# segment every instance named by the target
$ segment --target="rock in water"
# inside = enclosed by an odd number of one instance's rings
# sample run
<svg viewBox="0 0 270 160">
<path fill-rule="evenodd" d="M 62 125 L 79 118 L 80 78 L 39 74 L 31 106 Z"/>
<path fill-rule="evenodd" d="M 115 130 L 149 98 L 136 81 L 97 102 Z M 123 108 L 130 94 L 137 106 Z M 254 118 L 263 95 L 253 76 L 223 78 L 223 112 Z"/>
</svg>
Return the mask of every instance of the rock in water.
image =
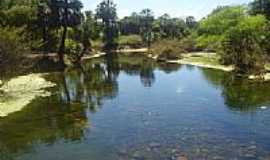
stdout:
<svg viewBox="0 0 270 160">
<path fill-rule="evenodd" d="M 178 160 L 188 160 L 188 158 L 186 156 L 182 155 L 180 156 L 179 156 L 175 159 Z"/>
<path fill-rule="evenodd" d="M 152 148 L 157 148 L 161 146 L 159 143 L 153 142 L 149 144 L 149 147 Z"/>
</svg>

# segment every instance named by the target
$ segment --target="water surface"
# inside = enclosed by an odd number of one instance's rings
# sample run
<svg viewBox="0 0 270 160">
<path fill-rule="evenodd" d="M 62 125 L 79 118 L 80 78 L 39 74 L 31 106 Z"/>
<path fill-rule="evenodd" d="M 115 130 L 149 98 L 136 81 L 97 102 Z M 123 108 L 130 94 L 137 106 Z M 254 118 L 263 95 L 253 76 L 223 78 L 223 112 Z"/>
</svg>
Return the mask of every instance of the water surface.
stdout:
<svg viewBox="0 0 270 160">
<path fill-rule="evenodd" d="M 57 83 L 57 87 L 50 89 L 53 95 L 47 98 L 38 98 L 19 112 L 14 113 L 0 120 L 0 160 L 87 160 L 138 159 L 172 160 L 181 157 L 197 160 L 201 159 L 248 160 L 253 159 L 270 160 L 270 83 L 256 83 L 235 78 L 229 73 L 185 65 L 157 64 L 146 58 L 120 56 L 118 57 L 93 60 L 78 68 L 71 68 L 61 72 L 51 72 L 46 79 Z"/>
</svg>

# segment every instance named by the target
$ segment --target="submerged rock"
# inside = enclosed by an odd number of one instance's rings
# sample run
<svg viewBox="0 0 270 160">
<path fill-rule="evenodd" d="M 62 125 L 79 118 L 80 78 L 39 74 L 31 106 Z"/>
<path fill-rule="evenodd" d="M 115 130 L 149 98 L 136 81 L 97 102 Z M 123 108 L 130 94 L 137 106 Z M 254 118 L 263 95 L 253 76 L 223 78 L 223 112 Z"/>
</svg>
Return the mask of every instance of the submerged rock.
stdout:
<svg viewBox="0 0 270 160">
<path fill-rule="evenodd" d="M 154 142 L 153 142 L 149 144 L 149 147 L 152 148 L 157 148 L 161 146 L 161 144 Z"/>
<path fill-rule="evenodd" d="M 20 111 L 23 107 L 27 105 L 33 100 L 37 97 L 46 97 L 51 95 L 49 91 L 44 90 L 47 88 L 54 87 L 56 84 L 53 83 L 45 80 L 42 76 L 42 74 L 28 74 L 30 75 L 21 76 L 14 78 L 7 82 L 1 87 L 0 88 L 3 92 L 2 96 L 0 96 L 0 117 L 2 117 L 6 116 L 11 113 L 18 111 Z"/>
<path fill-rule="evenodd" d="M 189 159 L 185 156 L 183 155 L 179 155 L 181 156 L 176 157 L 176 160 L 187 160 Z"/>
<path fill-rule="evenodd" d="M 126 156 L 128 153 L 129 152 L 125 149 L 120 149 L 118 152 L 119 155 L 122 156 Z"/>
<path fill-rule="evenodd" d="M 138 160 L 144 160 L 145 158 L 140 154 L 141 153 L 137 151 L 132 155 L 133 159 Z"/>
</svg>

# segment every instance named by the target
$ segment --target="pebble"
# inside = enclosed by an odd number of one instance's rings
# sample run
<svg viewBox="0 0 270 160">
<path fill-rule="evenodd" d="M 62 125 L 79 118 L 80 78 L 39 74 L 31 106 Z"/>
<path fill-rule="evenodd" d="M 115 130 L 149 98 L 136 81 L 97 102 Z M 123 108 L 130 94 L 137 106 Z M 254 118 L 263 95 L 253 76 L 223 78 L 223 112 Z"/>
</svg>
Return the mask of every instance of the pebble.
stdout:
<svg viewBox="0 0 270 160">
<path fill-rule="evenodd" d="M 249 153 L 245 154 L 244 156 L 248 158 L 252 158 L 256 157 L 255 154 Z"/>
<path fill-rule="evenodd" d="M 182 155 L 177 157 L 176 156 L 176 160 L 188 160 L 188 158 L 186 156 Z"/>
<path fill-rule="evenodd" d="M 149 147 L 153 148 L 157 148 L 161 146 L 159 143 L 153 142 L 149 144 Z"/>
<path fill-rule="evenodd" d="M 254 145 L 253 145 L 248 148 L 250 149 L 254 149 L 258 148 Z"/>
<path fill-rule="evenodd" d="M 220 156 L 215 156 L 214 155 L 213 160 L 224 160 L 224 158 Z"/>
<path fill-rule="evenodd" d="M 118 154 L 122 156 L 129 154 L 127 153 L 129 152 L 125 149 L 120 149 L 122 150 L 119 150 Z"/>
<path fill-rule="evenodd" d="M 132 156 L 134 159 L 139 160 L 143 159 L 143 157 L 137 152 L 135 152 Z"/>
</svg>

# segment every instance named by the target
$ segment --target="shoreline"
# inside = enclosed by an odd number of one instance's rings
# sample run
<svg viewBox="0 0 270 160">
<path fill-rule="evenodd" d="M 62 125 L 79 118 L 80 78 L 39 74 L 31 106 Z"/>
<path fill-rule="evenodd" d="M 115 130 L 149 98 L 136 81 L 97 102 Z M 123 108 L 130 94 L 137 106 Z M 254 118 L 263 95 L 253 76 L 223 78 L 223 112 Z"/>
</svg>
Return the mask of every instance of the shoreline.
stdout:
<svg viewBox="0 0 270 160">
<path fill-rule="evenodd" d="M 180 64 L 187 65 L 191 65 L 200 67 L 205 68 L 214 69 L 221 70 L 227 72 L 232 72 L 234 70 L 233 66 L 216 65 L 206 64 L 205 64 L 198 62 L 190 62 L 183 60 L 172 60 L 170 61 L 170 60 L 166 62 L 168 63 Z"/>
<path fill-rule="evenodd" d="M 174 60 L 164 60 L 165 63 L 177 64 L 190 65 L 204 68 L 220 70 L 226 72 L 233 72 L 234 68 L 233 66 L 227 66 L 219 64 L 218 59 L 218 57 L 216 53 L 196 52 L 190 52 L 192 53 L 187 53 L 183 54 L 183 58 L 182 59 Z M 124 53 L 142 54 L 147 57 L 156 61 L 158 61 L 158 56 L 156 55 L 151 54 L 147 54 L 147 48 L 139 48 L 137 49 L 122 49 L 116 50 L 113 52 L 118 53 Z M 94 54 L 89 54 L 82 57 L 81 62 L 85 61 L 106 56 L 107 52 L 97 52 Z M 257 80 L 262 79 L 265 81 L 270 81 L 270 73 L 267 73 L 261 76 L 251 75 L 250 76 L 249 74 L 248 79 L 253 80 Z M 45 56 L 43 55 L 31 55 L 27 57 L 30 58 L 40 58 Z M 57 57 L 57 54 L 53 53 L 49 54 L 46 55 L 49 57 Z"/>
</svg>

